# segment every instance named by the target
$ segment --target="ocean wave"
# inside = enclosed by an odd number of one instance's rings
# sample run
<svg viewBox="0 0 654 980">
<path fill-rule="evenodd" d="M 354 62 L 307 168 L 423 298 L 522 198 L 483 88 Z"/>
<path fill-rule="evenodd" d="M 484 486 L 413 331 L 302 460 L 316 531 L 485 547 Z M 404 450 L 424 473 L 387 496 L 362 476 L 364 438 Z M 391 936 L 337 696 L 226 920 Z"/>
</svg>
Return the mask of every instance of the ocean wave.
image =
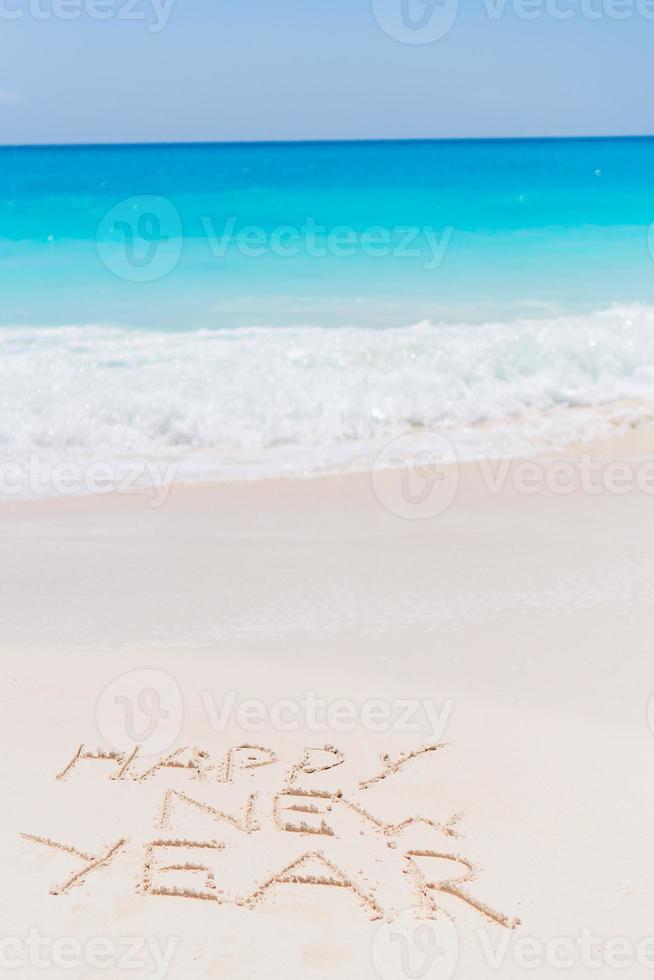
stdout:
<svg viewBox="0 0 654 980">
<path fill-rule="evenodd" d="M 602 426 L 625 423 L 650 399 L 654 388 L 654 307 L 630 305 L 594 312 L 480 324 L 422 323 L 402 328 L 261 327 L 177 332 L 138 330 L 116 326 L 54 327 L 9 327 L 0 329 L 0 459 L 21 460 L 35 454 L 54 459 L 144 459 L 176 461 L 186 476 L 251 477 L 360 467 L 389 440 L 408 431 L 437 430 L 451 441 L 461 459 L 512 454 L 602 435 Z M 624 404 L 607 414 L 606 406 Z"/>
</svg>

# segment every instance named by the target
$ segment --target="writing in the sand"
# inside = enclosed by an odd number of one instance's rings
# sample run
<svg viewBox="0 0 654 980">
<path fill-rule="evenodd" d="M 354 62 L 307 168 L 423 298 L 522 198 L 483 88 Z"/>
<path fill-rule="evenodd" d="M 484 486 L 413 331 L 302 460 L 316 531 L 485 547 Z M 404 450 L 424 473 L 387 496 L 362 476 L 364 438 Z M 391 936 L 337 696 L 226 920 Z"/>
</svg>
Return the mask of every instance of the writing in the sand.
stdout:
<svg viewBox="0 0 654 980">
<path fill-rule="evenodd" d="M 373 920 L 397 913 L 378 896 L 379 886 L 394 876 L 406 874 L 416 913 L 427 916 L 452 915 L 452 905 L 460 904 L 503 927 L 512 928 L 518 923 L 479 899 L 470 888 L 478 873 L 470 860 L 452 852 L 451 841 L 461 837 L 458 814 L 441 823 L 423 815 L 411 815 L 392 823 L 362 804 L 361 795 L 370 787 L 394 776 L 419 757 L 430 756 L 447 747 L 441 744 L 425 746 L 394 758 L 382 754 L 379 769 L 348 792 L 324 784 L 345 762 L 345 754 L 333 745 L 303 749 L 295 761 L 285 764 L 271 747 L 243 744 L 231 747 L 217 759 L 205 749 L 185 746 L 143 765 L 137 746 L 128 752 L 91 749 L 81 743 L 56 777 L 59 782 L 82 777 L 83 767 L 104 765 L 109 780 L 136 784 L 161 781 L 161 793 L 154 817 L 155 834 L 146 837 L 124 834 L 110 842 L 101 842 L 91 851 L 35 833 L 22 833 L 23 840 L 69 855 L 73 866 L 65 879 L 50 886 L 51 895 L 66 895 L 92 877 L 113 872 L 122 856 L 130 853 L 138 864 L 137 890 L 144 895 L 206 901 L 248 909 L 257 906 L 274 890 L 286 886 L 318 885 L 348 891 Z M 295 854 L 277 867 L 266 867 L 272 848 L 249 847 L 253 838 L 265 834 L 292 835 L 299 843 Z M 340 841 L 356 841 L 358 855 L 368 852 L 378 880 L 372 884 L 359 868 L 347 867 L 335 846 Z M 232 797 L 228 807 L 207 799 L 214 784 L 230 787 Z M 188 834 L 186 821 L 191 817 L 210 821 L 211 835 Z M 247 775 L 251 781 L 235 804 L 234 796 Z M 279 782 L 261 779 L 283 766 Z M 174 771 L 178 783 L 173 788 L 164 784 Z M 249 873 L 238 875 L 244 866 Z"/>
</svg>

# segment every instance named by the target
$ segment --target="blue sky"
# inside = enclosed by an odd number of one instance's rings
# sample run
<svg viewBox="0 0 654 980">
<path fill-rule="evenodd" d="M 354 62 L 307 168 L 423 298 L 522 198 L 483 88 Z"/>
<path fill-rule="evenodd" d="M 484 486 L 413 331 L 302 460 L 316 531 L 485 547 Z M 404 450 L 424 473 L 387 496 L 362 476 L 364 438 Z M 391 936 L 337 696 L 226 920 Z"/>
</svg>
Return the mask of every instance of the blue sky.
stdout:
<svg viewBox="0 0 654 980">
<path fill-rule="evenodd" d="M 443 0 L 444 7 L 427 8 L 422 0 L 0 0 L 0 142 L 9 143 L 126 142 L 130 141 L 415 138 L 654 133 L 654 0 L 459 0 Z M 440 39 L 418 44 L 421 18 L 430 30 L 456 12 L 452 26 Z M 401 3 L 406 2 L 414 27 L 403 32 L 413 43 L 403 43 Z"/>
</svg>

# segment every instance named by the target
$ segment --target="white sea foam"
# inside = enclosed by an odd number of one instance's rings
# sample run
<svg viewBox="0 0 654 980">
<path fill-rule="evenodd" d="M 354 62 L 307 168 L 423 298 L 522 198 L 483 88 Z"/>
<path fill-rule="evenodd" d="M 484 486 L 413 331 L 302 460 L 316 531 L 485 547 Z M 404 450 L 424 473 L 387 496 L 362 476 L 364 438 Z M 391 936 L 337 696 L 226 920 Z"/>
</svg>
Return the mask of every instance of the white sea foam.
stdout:
<svg viewBox="0 0 654 980">
<path fill-rule="evenodd" d="M 602 312 L 477 325 L 424 323 L 400 329 L 326 328 L 254 328 L 216 331 L 154 332 L 108 326 L 0 328 L 0 460 L 23 460 L 34 454 L 51 459 L 157 460 L 178 462 L 183 476 L 250 477 L 364 467 L 385 442 L 407 431 L 436 430 L 452 441 L 460 458 L 496 456 L 602 435 L 602 429 L 644 413 L 654 390 L 654 307 L 618 306 Z"/>
</svg>

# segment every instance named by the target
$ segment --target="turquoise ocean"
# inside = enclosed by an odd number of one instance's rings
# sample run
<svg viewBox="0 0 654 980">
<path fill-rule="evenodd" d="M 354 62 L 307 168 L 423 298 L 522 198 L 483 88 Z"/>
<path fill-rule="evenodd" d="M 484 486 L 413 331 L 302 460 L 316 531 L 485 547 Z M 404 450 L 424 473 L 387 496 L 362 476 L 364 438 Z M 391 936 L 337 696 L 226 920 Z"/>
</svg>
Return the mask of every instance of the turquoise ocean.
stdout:
<svg viewBox="0 0 654 980">
<path fill-rule="evenodd" d="M 145 459 L 176 462 L 186 476 L 251 477 L 360 467 L 396 435 L 434 429 L 446 435 L 464 458 L 520 452 L 612 432 L 649 417 L 654 367 L 654 138 L 626 139 L 458 141 L 1 148 L 0 156 L 0 462 L 44 455 L 51 459 Z"/>
</svg>

